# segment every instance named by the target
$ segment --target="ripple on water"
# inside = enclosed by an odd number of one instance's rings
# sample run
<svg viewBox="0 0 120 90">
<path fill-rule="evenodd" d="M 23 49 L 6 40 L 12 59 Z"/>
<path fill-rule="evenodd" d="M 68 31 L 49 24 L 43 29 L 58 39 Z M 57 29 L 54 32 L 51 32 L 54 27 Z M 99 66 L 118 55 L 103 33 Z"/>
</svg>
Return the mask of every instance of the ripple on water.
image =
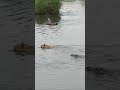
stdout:
<svg viewBox="0 0 120 90">
<path fill-rule="evenodd" d="M 36 59 L 37 57 L 36 62 L 36 70 L 39 69 L 37 70 L 41 69 L 39 70 L 44 69 L 63 69 L 68 68 L 66 69 L 70 68 L 68 69 L 72 68 L 70 69 L 81 68 L 79 67 L 84 66 L 85 55 L 83 51 L 85 49 L 80 46 L 63 46 L 59 45 L 57 46 L 56 47 L 51 49 L 43 50 L 40 48 L 36 50 Z M 71 54 L 74 54 L 79 56 L 77 57 L 71 56 Z"/>
</svg>

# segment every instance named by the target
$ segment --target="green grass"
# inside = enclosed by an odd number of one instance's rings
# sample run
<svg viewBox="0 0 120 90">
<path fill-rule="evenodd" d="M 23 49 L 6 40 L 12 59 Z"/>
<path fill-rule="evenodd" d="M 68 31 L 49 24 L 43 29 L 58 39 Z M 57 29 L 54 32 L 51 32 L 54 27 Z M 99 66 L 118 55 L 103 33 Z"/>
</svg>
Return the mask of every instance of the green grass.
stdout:
<svg viewBox="0 0 120 90">
<path fill-rule="evenodd" d="M 35 13 L 38 14 L 59 14 L 59 10 L 61 6 L 61 0 L 35 0 Z"/>
</svg>

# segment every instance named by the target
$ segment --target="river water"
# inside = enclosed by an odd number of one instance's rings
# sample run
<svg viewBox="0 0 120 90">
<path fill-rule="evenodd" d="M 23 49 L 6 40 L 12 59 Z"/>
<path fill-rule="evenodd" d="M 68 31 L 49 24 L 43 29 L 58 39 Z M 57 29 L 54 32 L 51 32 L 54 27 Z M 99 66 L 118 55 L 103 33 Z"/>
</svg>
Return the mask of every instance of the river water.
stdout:
<svg viewBox="0 0 120 90">
<path fill-rule="evenodd" d="M 18 55 L 14 52 L 14 46 L 23 42 L 30 45 L 33 45 L 34 48 L 34 10 L 34 4 L 33 0 L 26 1 L 24 0 L 0 0 L 0 25 L 1 33 L 0 37 L 1 43 L 0 52 L 1 50 L 0 71 L 1 71 L 0 78 L 0 90 L 27 90 L 34 89 L 34 60 L 35 56 L 33 55 L 28 55 L 24 56 Z"/>
<path fill-rule="evenodd" d="M 84 48 L 85 42 L 85 11 L 84 0 L 64 0 L 62 7 L 60 11 L 61 15 L 59 16 L 50 16 L 52 20 L 58 21 L 58 26 L 50 26 L 44 25 L 47 19 L 45 18 L 49 16 L 42 16 L 38 17 L 35 27 L 35 33 L 36 43 L 35 41 L 36 46 L 35 79 L 36 90 L 85 90 L 85 72 L 84 67 L 85 69 L 85 52 Z M 1 70 L 0 79 L 0 90 L 32 90 L 34 87 L 34 70 L 32 71 L 30 70 L 34 69 L 34 56 L 29 55 L 23 56 L 16 55 L 13 51 L 13 47 L 17 44 L 21 43 L 23 41 L 28 44 L 34 45 L 34 36 L 33 37 L 34 30 L 34 20 L 33 16 L 34 14 L 33 10 L 34 4 L 33 0 L 26 1 L 24 0 L 1 0 L 0 3 L 0 26 L 2 35 L 0 35 L 1 45 L 0 49 L 2 53 L 0 63 L 0 72 Z M 91 90 L 120 90 L 120 86 L 119 66 L 116 72 L 114 68 L 118 67 L 120 57 L 120 50 L 119 52 L 120 44 L 114 45 L 106 45 L 102 44 L 102 45 L 98 44 L 90 47 L 86 47 L 87 53 L 91 54 L 88 56 L 89 60 L 86 65 L 92 65 L 97 64 L 105 66 L 108 68 L 114 70 L 112 71 L 116 73 L 101 75 L 96 75 L 90 72 L 86 72 L 86 89 Z M 46 43 L 52 45 L 56 45 L 56 47 L 48 50 L 43 50 L 39 48 L 42 43 Z M 70 54 L 78 54 L 80 57 L 71 57 Z M 117 67 L 107 67 L 112 64 Z M 33 36 L 32 40 L 30 38 Z M 29 35 L 33 35 L 31 36 L 29 37 Z M 117 65 L 114 64 L 118 63 Z"/>
<path fill-rule="evenodd" d="M 86 74 L 85 80 L 86 78 L 86 90 L 115 90 L 113 89 L 118 90 L 120 90 L 120 60 L 119 62 L 120 58 L 119 52 L 120 54 L 119 48 L 120 50 L 120 45 L 118 44 L 98 44 L 94 45 L 90 45 L 86 47 L 87 49 L 86 48 L 87 57 L 89 61 L 86 61 L 86 65 L 85 66 L 89 65 L 90 66 L 97 67 L 101 67 L 105 70 L 107 71 L 103 73 L 105 74 L 94 74 L 96 73 L 86 71 L 85 76 Z"/>
<path fill-rule="evenodd" d="M 36 90 L 85 90 L 85 8 L 84 1 L 82 0 L 63 0 L 62 2 L 62 6 L 60 10 L 60 16 L 37 16 L 36 20 L 35 29 L 35 53 L 36 51 L 35 58 L 35 86 Z M 49 17 L 52 19 L 50 20 L 57 21 L 58 23 L 58 25 L 53 26 L 49 26 L 44 23 L 47 21 L 47 17 Z M 39 47 L 44 43 L 50 45 L 55 45 L 55 47 L 50 49 L 43 50 Z M 77 57 L 71 56 L 71 54 L 74 54 L 79 56 Z"/>
</svg>

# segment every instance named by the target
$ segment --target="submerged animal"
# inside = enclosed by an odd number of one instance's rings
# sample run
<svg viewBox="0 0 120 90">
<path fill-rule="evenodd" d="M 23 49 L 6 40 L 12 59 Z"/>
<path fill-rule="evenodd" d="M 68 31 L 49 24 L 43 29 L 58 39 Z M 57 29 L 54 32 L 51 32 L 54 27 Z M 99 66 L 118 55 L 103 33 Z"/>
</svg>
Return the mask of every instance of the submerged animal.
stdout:
<svg viewBox="0 0 120 90">
<path fill-rule="evenodd" d="M 19 43 L 21 44 L 17 44 L 14 48 L 14 51 L 19 54 L 25 54 L 23 53 L 29 54 L 33 54 L 35 50 L 34 49 L 32 46 L 22 43 Z"/>
<path fill-rule="evenodd" d="M 74 57 L 75 58 L 81 58 L 83 57 L 77 54 L 71 54 L 70 56 Z"/>
<path fill-rule="evenodd" d="M 97 67 L 93 67 L 89 66 L 85 68 L 87 69 L 86 70 L 90 72 L 93 72 L 97 74 L 104 74 L 106 72 L 103 68 Z"/>
</svg>

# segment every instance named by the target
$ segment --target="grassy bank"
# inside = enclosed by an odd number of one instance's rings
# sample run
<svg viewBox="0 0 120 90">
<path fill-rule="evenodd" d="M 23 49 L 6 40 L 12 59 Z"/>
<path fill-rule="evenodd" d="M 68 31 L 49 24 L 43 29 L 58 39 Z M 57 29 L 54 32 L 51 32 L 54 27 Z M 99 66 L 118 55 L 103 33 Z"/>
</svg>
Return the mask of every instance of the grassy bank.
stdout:
<svg viewBox="0 0 120 90">
<path fill-rule="evenodd" d="M 61 0 L 35 0 L 35 13 L 38 14 L 59 14 L 59 10 L 61 6 Z"/>
</svg>

